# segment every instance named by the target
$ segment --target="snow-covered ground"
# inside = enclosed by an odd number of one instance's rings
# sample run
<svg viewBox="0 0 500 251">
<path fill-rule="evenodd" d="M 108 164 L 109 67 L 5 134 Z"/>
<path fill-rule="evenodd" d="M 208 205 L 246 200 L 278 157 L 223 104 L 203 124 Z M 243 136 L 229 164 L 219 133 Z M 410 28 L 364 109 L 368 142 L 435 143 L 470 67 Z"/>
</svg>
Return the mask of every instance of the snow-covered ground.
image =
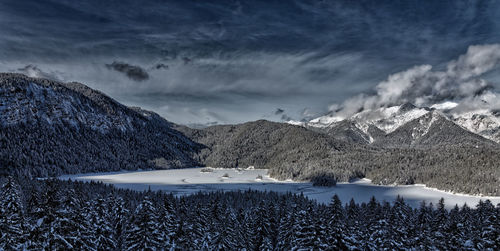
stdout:
<svg viewBox="0 0 500 251">
<path fill-rule="evenodd" d="M 364 179 L 349 183 L 340 183 L 335 187 L 314 187 L 311 183 L 287 181 L 278 181 L 268 177 L 266 169 L 212 169 L 212 172 L 201 172 L 202 168 L 183 169 L 104 173 L 68 175 L 59 177 L 63 179 L 67 179 L 88 181 L 93 180 L 115 185 L 116 187 L 137 190 L 163 190 L 180 196 L 192 194 L 201 191 L 207 192 L 221 190 L 227 191 L 232 190 L 251 190 L 302 193 L 306 196 L 321 203 L 328 203 L 336 193 L 345 204 L 352 198 L 357 202 L 368 202 L 373 195 L 380 201 L 387 201 L 392 202 L 399 194 L 412 206 L 417 208 L 422 200 L 436 204 L 442 196 L 449 209 L 456 204 L 461 205 L 466 203 L 470 206 L 476 205 L 480 199 L 484 200 L 489 199 L 495 205 L 500 202 L 500 197 L 484 197 L 454 194 L 428 188 L 422 185 L 398 186 L 379 186 L 371 184 L 369 180 Z"/>
</svg>

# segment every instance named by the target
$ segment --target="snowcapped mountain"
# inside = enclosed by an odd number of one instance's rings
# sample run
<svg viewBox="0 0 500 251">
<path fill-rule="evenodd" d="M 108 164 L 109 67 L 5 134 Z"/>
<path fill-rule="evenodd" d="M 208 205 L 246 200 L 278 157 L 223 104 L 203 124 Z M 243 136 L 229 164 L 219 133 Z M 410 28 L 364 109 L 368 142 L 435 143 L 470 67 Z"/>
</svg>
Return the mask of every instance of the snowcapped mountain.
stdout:
<svg viewBox="0 0 500 251">
<path fill-rule="evenodd" d="M 426 135 L 428 131 L 436 122 L 440 123 L 446 121 L 446 124 L 458 126 L 466 132 L 470 132 L 480 135 L 485 138 L 500 143 L 500 113 L 486 110 L 456 114 L 447 112 L 458 105 L 452 102 L 446 102 L 429 107 L 418 107 L 408 103 L 401 105 L 362 111 L 344 119 L 331 115 L 326 115 L 312 120 L 308 122 L 290 122 L 293 124 L 304 126 L 311 129 L 325 132 L 334 137 L 350 142 L 368 144 L 385 142 L 388 143 L 386 139 L 392 135 L 401 128 L 406 125 L 405 130 L 412 130 L 407 136 L 406 143 L 416 140 Z M 442 134 L 450 133 L 450 131 L 441 131 Z M 406 128 L 409 126 L 413 126 L 413 128 Z M 454 128 L 455 132 L 459 128 Z"/>
<path fill-rule="evenodd" d="M 452 115 L 453 121 L 464 128 L 470 131 L 478 134 L 484 137 L 494 141 L 500 143 L 500 111 L 478 110 L 478 111 Z"/>
<path fill-rule="evenodd" d="M 442 113 L 436 110 L 433 110 L 416 119 L 410 121 L 399 127 L 394 131 L 387 134 L 383 137 L 378 138 L 374 145 L 385 147 L 416 147 L 420 148 L 425 147 L 432 147 L 440 145 L 446 145 L 465 146 L 476 147 L 483 146 L 490 147 L 495 145 L 495 143 L 485 139 L 479 135 L 475 134 L 464 129 L 452 121 Z"/>
</svg>

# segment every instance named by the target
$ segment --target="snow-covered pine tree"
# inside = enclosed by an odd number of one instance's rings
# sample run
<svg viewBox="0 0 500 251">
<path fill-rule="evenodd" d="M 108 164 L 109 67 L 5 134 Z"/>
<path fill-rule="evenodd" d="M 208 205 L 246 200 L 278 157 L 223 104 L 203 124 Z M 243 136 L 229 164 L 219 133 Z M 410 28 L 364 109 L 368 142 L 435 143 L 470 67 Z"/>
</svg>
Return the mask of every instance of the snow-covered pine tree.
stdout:
<svg viewBox="0 0 500 251">
<path fill-rule="evenodd" d="M 425 250 L 432 249 L 434 240 L 434 238 L 430 236 L 431 231 L 431 227 L 433 220 L 433 215 L 432 208 L 427 206 L 426 201 L 421 201 L 419 209 L 417 213 L 416 220 L 417 235 L 414 241 L 419 249 Z"/>
<path fill-rule="evenodd" d="M 203 245 L 208 245 L 211 241 L 211 236 L 209 232 L 210 227 L 209 225 L 210 223 L 208 219 L 208 213 L 206 207 L 199 202 L 194 207 L 193 217 L 192 222 L 193 220 L 193 228 L 190 237 L 192 240 L 194 248 L 198 250 L 202 249 Z"/>
<path fill-rule="evenodd" d="M 162 235 L 160 232 L 160 223 L 159 225 L 156 209 L 147 195 L 137 207 L 128 226 L 126 234 L 125 247 L 126 250 L 160 250 L 163 246 L 164 240 Z"/>
<path fill-rule="evenodd" d="M 102 198 L 103 197 L 98 197 L 93 203 L 93 208 L 92 212 L 90 216 L 93 232 L 92 238 L 96 249 L 101 250 L 115 250 L 116 248 L 115 230 L 113 229 L 112 218 L 110 208 L 111 207 L 107 205 L 111 202 Z"/>
<path fill-rule="evenodd" d="M 297 212 L 297 206 L 293 203 L 289 208 L 285 201 L 282 201 L 281 205 L 284 211 L 282 215 L 279 223 L 278 232 L 278 243 L 277 250 L 291 250 L 295 245 L 296 240 L 297 242 L 296 235 L 296 228 L 298 227 L 297 220 L 298 219 Z"/>
<path fill-rule="evenodd" d="M 175 245 L 176 249 L 186 250 L 193 247 L 193 243 L 191 238 L 191 233 L 193 230 L 193 226 L 190 220 L 191 214 L 190 214 L 192 210 L 189 209 L 184 198 L 180 198 L 179 207 L 177 211 L 177 215 L 178 220 L 177 229 L 175 230 L 175 234 L 173 238 Z"/>
<path fill-rule="evenodd" d="M 464 227 L 462 223 L 461 222 L 461 216 L 460 209 L 457 204 L 449 213 L 449 217 L 446 226 L 445 225 L 446 232 L 449 237 L 450 238 L 446 240 L 446 246 L 451 249 L 453 250 L 457 250 L 461 248 L 464 241 Z"/>
<path fill-rule="evenodd" d="M 327 220 L 328 224 L 327 233 L 327 241 L 329 246 L 333 249 L 345 249 L 346 247 L 344 241 L 345 237 L 344 232 L 346 228 L 345 221 L 345 213 L 343 208 L 342 203 L 336 193 L 332 198 L 332 200 L 328 207 L 328 214 L 329 218 Z"/>
<path fill-rule="evenodd" d="M 380 224 L 379 224 L 382 219 L 381 207 L 380 205 L 374 196 L 372 196 L 366 207 L 365 212 L 364 211 L 366 226 L 365 231 L 365 235 L 362 245 L 362 249 L 369 250 L 374 250 L 376 246 L 375 242 L 379 241 L 374 236 L 380 235 L 380 231 L 383 231 Z"/>
<path fill-rule="evenodd" d="M 315 235 L 314 223 L 312 219 L 312 216 L 310 212 L 313 212 L 310 207 L 309 208 L 300 210 L 298 214 L 298 221 L 296 221 L 296 225 L 294 226 L 296 238 L 295 242 L 295 246 L 292 247 L 292 250 L 317 250 Z"/>
<path fill-rule="evenodd" d="M 212 241 L 210 247 L 216 250 L 234 250 L 237 244 L 235 241 L 235 225 L 236 219 L 235 215 L 228 210 L 224 214 L 223 222 L 220 224 L 218 224 L 218 229 L 213 236 Z"/>
<path fill-rule="evenodd" d="M 478 228 L 480 237 L 478 248 L 484 250 L 500 250 L 500 246 L 496 242 L 497 239 L 500 232 L 498 228 L 498 215 L 496 215 L 497 212 L 495 208 L 491 203 L 489 199 L 484 201 L 480 201 L 477 207 L 478 222 L 479 222 Z"/>
<path fill-rule="evenodd" d="M 32 242 L 29 248 L 37 250 L 54 250 L 69 249 L 73 248 L 69 242 L 59 235 L 56 225 L 64 219 L 61 219 L 58 211 L 60 207 L 60 195 L 58 192 L 56 181 L 52 180 L 47 180 L 44 184 L 43 192 L 41 192 L 40 201 L 36 202 L 37 208 L 32 210 L 31 218 L 33 219 L 34 225 L 30 232 L 30 239 Z"/>
<path fill-rule="evenodd" d="M 411 208 L 405 203 L 403 198 L 398 195 L 391 210 L 391 216 L 389 219 L 389 223 L 391 227 L 391 232 L 392 236 L 390 246 L 387 248 L 394 249 L 398 249 L 404 247 L 409 246 L 408 229 L 409 228 L 408 224 L 410 221 L 410 216 Z"/>
<path fill-rule="evenodd" d="M 90 206 L 91 201 L 82 201 L 82 196 L 78 195 L 77 194 L 74 189 L 70 189 L 65 193 L 61 193 L 59 205 L 56 210 L 56 219 L 52 222 L 51 231 L 52 239 L 50 243 L 51 247 L 64 250 L 68 248 L 77 249 L 93 249 L 95 248 L 93 240 L 94 232 L 91 227 L 90 216 L 94 209 Z"/>
<path fill-rule="evenodd" d="M 360 210 L 359 205 L 355 203 L 354 199 L 351 199 L 349 203 L 345 208 L 346 220 L 346 237 L 344 240 L 345 245 L 350 249 L 355 249 L 359 244 L 363 236 L 360 236 L 361 232 L 360 215 L 359 216 Z"/>
<path fill-rule="evenodd" d="M 320 250 L 325 250 L 329 248 L 327 237 L 328 236 L 327 232 L 328 218 L 327 214 L 327 210 L 323 206 L 317 209 L 317 211 L 313 212 L 312 213 L 312 218 L 314 226 L 315 234 L 314 232 L 315 246 Z"/>
<path fill-rule="evenodd" d="M 116 250 L 123 250 L 124 248 L 125 236 L 125 232 L 127 228 L 127 223 L 129 216 L 129 212 L 125 205 L 124 199 L 119 196 L 113 195 L 108 199 L 111 201 L 108 206 L 110 207 L 110 222 L 112 227 L 113 233 L 114 238 L 116 242 Z"/>
<path fill-rule="evenodd" d="M 23 207 L 21 201 L 19 188 L 18 186 L 12 177 L 8 177 L 7 182 L 2 186 L 0 196 L 1 196 L 0 205 L 0 250 L 19 250 L 23 249 L 26 235 L 26 232 Z"/>
<path fill-rule="evenodd" d="M 266 206 L 262 200 L 255 209 L 253 213 L 254 217 L 253 228 L 254 235 L 251 237 L 253 240 L 253 244 L 260 250 L 273 250 L 271 235 L 272 230 L 271 227 L 271 214 L 274 212 L 269 212 L 266 210 Z"/>
<path fill-rule="evenodd" d="M 175 241 L 176 234 L 177 229 L 178 231 L 178 223 L 175 216 L 176 212 L 174 205 L 171 199 L 167 197 L 163 197 L 163 202 L 158 211 L 160 227 L 160 232 L 162 236 L 164 248 L 168 250 L 176 240 Z"/>
<path fill-rule="evenodd" d="M 431 230 L 433 234 L 433 240 L 435 245 L 434 246 L 439 249 L 444 249 L 446 246 L 446 242 L 449 238 L 446 235 L 446 226 L 448 219 L 448 213 L 446 209 L 445 210 L 445 205 L 444 198 L 441 198 L 438 202 L 437 207 L 434 213 L 433 221 L 431 225 Z"/>
</svg>

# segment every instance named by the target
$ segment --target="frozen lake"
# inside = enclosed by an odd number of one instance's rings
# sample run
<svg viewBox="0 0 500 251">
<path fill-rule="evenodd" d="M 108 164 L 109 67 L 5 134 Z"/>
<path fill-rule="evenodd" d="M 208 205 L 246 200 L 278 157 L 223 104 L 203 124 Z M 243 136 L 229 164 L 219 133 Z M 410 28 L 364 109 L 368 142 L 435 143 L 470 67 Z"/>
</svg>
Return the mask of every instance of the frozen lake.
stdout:
<svg viewBox="0 0 500 251">
<path fill-rule="evenodd" d="M 495 205 L 500 202 L 500 197 L 482 197 L 448 193 L 420 185 L 398 186 L 380 186 L 371 184 L 369 180 L 364 179 L 349 183 L 338 183 L 336 187 L 314 187 L 311 183 L 287 181 L 278 181 L 271 178 L 267 175 L 267 169 L 211 169 L 211 172 L 202 172 L 202 168 L 183 169 L 103 173 L 66 175 L 59 178 L 86 181 L 92 180 L 115 185 L 116 187 L 137 190 L 163 190 L 179 196 L 192 194 L 201 191 L 207 192 L 221 190 L 251 190 L 302 193 L 306 196 L 321 203 L 328 203 L 335 193 L 346 204 L 352 197 L 357 202 L 368 202 L 373 195 L 380 201 L 387 201 L 392 202 L 399 194 L 412 206 L 417 208 L 422 200 L 436 204 L 439 199 L 443 197 L 448 208 L 450 208 L 456 204 L 462 205 L 466 203 L 470 206 L 475 206 L 480 199 L 484 200 L 489 199 Z"/>
</svg>

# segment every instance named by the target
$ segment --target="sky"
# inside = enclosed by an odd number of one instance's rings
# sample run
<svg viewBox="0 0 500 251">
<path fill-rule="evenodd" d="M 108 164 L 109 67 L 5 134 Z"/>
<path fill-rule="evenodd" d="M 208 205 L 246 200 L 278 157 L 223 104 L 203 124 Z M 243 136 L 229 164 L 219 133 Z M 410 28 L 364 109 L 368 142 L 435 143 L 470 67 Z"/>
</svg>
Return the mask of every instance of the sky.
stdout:
<svg viewBox="0 0 500 251">
<path fill-rule="evenodd" d="M 336 1 L 297 0 L 293 1 L 240 1 L 90 0 L 84 1 L 62 0 L 1 0 L 0 5 L 0 72 L 22 72 L 31 76 L 49 78 L 66 82 L 77 81 L 103 92 L 124 104 L 154 111 L 172 122 L 194 126 L 235 123 L 263 119 L 276 121 L 308 120 L 331 112 L 346 116 L 360 110 L 409 102 L 424 106 L 449 100 L 478 105 L 487 102 L 489 106 L 500 109 L 498 90 L 500 86 L 500 1 L 361 1 L 342 0 Z"/>
</svg>

